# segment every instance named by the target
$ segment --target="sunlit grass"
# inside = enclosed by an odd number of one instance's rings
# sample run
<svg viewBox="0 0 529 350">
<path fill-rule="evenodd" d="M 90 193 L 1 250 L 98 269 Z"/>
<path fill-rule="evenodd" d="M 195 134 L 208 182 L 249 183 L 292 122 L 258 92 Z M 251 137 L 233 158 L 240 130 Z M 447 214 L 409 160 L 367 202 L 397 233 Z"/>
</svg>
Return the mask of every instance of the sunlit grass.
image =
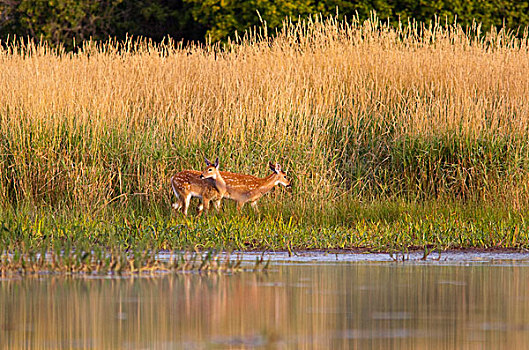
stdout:
<svg viewBox="0 0 529 350">
<path fill-rule="evenodd" d="M 89 244 L 118 245 L 130 249 L 147 239 L 155 249 L 207 248 L 246 249 L 324 249 L 362 247 L 378 250 L 394 245 L 460 247 L 526 247 L 526 226 L 523 216 L 529 202 L 529 132 L 529 48 L 527 36 L 517 37 L 503 30 L 493 30 L 484 35 L 478 25 L 465 30 L 457 26 L 411 24 L 392 29 L 375 19 L 345 23 L 330 19 L 288 24 L 274 38 L 262 38 L 257 31 L 227 45 L 183 46 L 169 41 L 157 45 L 141 39 L 122 42 L 85 42 L 73 53 L 58 51 L 36 42 L 15 41 L 0 44 L 0 201 L 4 214 L 3 239 L 6 247 L 26 241 L 32 248 L 59 237 Z M 293 179 L 293 193 L 276 190 L 261 201 L 261 215 L 245 211 L 238 216 L 229 203 L 225 213 L 200 219 L 175 217 L 170 211 L 171 195 L 167 179 L 178 170 L 202 168 L 203 156 L 220 157 L 222 170 L 265 176 L 269 159 L 279 161 Z M 453 202 L 454 214 L 442 204 Z M 479 207 L 491 208 L 475 215 Z"/>
<path fill-rule="evenodd" d="M 78 216 L 63 212 L 52 216 L 45 211 L 28 215 L 22 213 L 4 216 L 0 236 L 0 245 L 6 251 L 37 252 L 41 250 L 68 251 L 76 250 L 87 251 L 98 249 L 103 251 L 136 252 L 170 250 L 204 251 L 214 249 L 229 251 L 238 250 L 292 251 L 309 249 L 330 251 L 335 249 L 381 251 L 433 248 L 438 250 L 468 248 L 492 249 L 497 248 L 529 249 L 529 226 L 524 219 L 526 213 L 489 207 L 431 202 L 422 204 L 396 203 L 390 204 L 378 202 L 370 204 L 359 204 L 349 208 L 347 217 L 341 222 L 326 223 L 292 216 L 286 218 L 282 213 L 257 215 L 250 212 L 240 215 L 228 212 L 206 217 L 193 217 L 174 216 L 169 212 L 146 216 L 140 212 L 124 210 L 95 217 Z"/>
</svg>

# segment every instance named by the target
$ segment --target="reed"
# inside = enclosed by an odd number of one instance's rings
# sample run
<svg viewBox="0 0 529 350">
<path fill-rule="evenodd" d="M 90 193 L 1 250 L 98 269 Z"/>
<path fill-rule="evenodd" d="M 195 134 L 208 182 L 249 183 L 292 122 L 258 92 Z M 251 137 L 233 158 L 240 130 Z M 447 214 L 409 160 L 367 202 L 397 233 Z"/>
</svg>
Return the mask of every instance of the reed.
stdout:
<svg viewBox="0 0 529 350">
<path fill-rule="evenodd" d="M 297 24 L 287 22 L 277 34 L 268 38 L 265 28 L 249 32 L 223 46 L 214 44 L 184 46 L 168 39 L 159 45 L 143 39 L 129 39 L 124 42 L 84 42 L 73 53 L 50 48 L 44 43 L 14 39 L 0 44 L 0 202 L 5 212 L 30 212 L 44 208 L 52 216 L 54 212 L 75 211 L 95 220 L 106 211 L 135 210 L 146 216 L 170 215 L 169 176 L 182 169 L 201 169 L 203 156 L 221 158 L 221 170 L 265 176 L 269 159 L 279 161 L 293 179 L 293 194 L 277 191 L 262 202 L 272 216 L 293 217 L 295 222 L 354 226 L 357 218 L 351 216 L 357 203 L 445 201 L 473 203 L 523 210 L 529 202 L 528 172 L 529 84 L 529 43 L 527 33 L 519 37 L 501 28 L 484 33 L 479 25 L 464 29 L 456 25 L 410 23 L 394 28 L 374 18 L 364 22 L 314 18 Z"/>
</svg>

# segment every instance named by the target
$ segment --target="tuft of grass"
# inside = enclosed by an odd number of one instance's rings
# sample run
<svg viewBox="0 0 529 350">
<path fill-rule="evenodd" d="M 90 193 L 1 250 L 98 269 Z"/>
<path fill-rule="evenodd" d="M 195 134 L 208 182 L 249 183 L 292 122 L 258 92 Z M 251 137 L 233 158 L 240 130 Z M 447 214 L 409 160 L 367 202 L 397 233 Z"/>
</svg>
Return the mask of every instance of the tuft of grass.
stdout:
<svg viewBox="0 0 529 350">
<path fill-rule="evenodd" d="M 29 247 L 25 246 L 19 249 L 4 251 L 0 254 L 0 276 L 50 274 L 73 275 L 71 274 L 88 276 L 97 275 L 130 275 L 180 273 L 233 273 L 246 270 L 257 271 L 265 271 L 268 267 L 268 262 L 265 262 L 263 257 L 257 259 L 253 266 L 243 267 L 239 256 L 232 260 L 229 255 L 220 257 L 215 251 L 211 250 L 204 252 L 165 252 L 170 256 L 169 260 L 160 258 L 153 251 L 136 249 L 125 250 L 119 245 L 113 246 L 110 250 L 97 246 L 89 250 L 85 249 L 73 248 L 70 243 L 60 244 L 55 241 L 53 247 L 49 252 L 46 247 L 40 247 L 40 251 L 35 247 Z M 86 238 L 82 236 L 81 245 Z"/>
</svg>

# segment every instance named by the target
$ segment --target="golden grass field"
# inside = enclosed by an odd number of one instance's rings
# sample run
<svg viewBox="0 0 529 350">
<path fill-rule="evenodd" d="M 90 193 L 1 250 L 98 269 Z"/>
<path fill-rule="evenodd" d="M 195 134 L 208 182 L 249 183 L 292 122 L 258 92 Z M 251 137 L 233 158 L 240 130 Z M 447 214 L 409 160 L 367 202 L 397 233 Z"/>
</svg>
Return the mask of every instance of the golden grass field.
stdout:
<svg viewBox="0 0 529 350">
<path fill-rule="evenodd" d="M 169 176 L 185 168 L 203 169 L 203 157 L 220 157 L 222 170 L 266 176 L 268 160 L 278 160 L 293 178 L 294 194 L 277 191 L 263 201 L 294 208 L 300 216 L 313 214 L 315 209 L 331 213 L 353 201 L 388 200 L 477 200 L 520 208 L 529 202 L 528 180 L 529 78 L 529 43 L 527 35 L 517 37 L 503 30 L 486 31 L 478 26 L 469 29 L 437 23 L 428 25 L 410 24 L 397 28 L 386 26 L 376 18 L 363 22 L 356 20 L 347 23 L 316 18 L 297 24 L 285 23 L 284 29 L 269 39 L 263 35 L 265 27 L 225 44 L 183 45 L 167 40 L 159 45 L 139 38 L 121 42 L 83 42 L 74 53 L 31 41 L 17 40 L 2 43 L 0 51 L 0 203 L 7 209 L 23 205 L 94 211 L 137 202 L 170 208 Z"/>
</svg>

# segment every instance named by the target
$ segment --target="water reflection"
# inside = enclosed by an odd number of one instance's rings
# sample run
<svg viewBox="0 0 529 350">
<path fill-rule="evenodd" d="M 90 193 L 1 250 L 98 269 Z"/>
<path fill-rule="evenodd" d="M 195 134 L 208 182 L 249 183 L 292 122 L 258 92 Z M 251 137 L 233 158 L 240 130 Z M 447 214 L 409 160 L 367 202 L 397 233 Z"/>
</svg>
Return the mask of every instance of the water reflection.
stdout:
<svg viewBox="0 0 529 350">
<path fill-rule="evenodd" d="M 197 348 L 248 348 L 259 347 L 286 348 L 396 348 L 448 348 L 469 349 L 487 347 L 523 348 L 529 341 L 529 267 L 512 265 L 437 266 L 385 263 L 372 264 L 354 263 L 350 264 L 298 265 L 278 266 L 266 274 L 243 273 L 232 276 L 217 275 L 201 276 L 192 274 L 151 278 L 94 279 L 53 277 L 0 280 L 0 348 Z"/>
</svg>

